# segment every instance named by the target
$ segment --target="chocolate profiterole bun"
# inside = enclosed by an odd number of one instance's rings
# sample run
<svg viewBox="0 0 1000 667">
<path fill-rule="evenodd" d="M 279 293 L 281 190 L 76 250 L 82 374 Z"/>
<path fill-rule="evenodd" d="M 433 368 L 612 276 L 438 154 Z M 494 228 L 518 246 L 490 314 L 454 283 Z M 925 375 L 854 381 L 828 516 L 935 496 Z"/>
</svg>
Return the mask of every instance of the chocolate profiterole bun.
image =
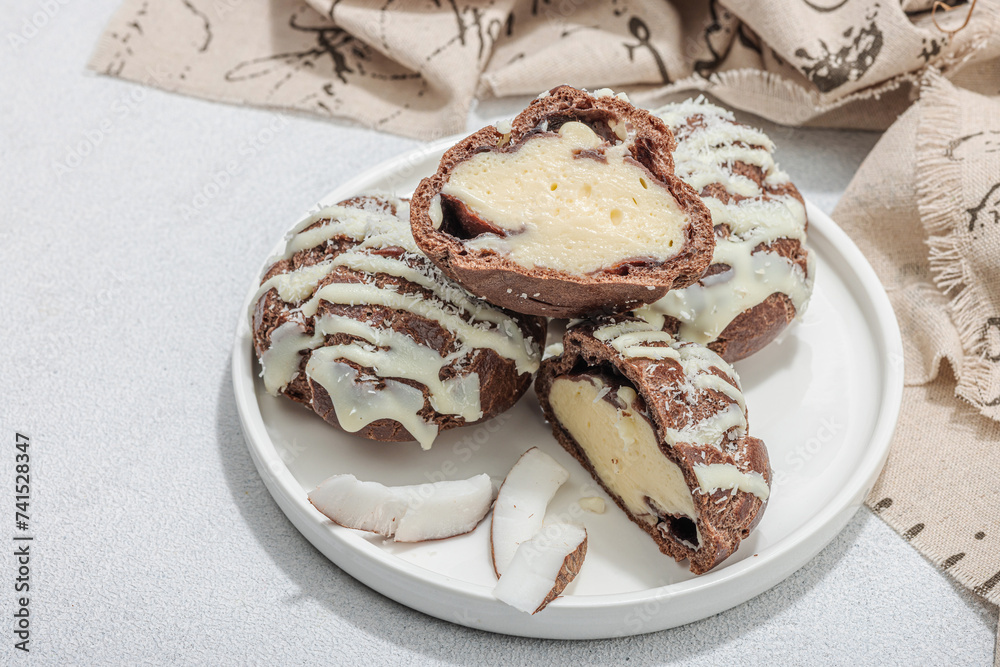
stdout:
<svg viewBox="0 0 1000 667">
<path fill-rule="evenodd" d="M 807 220 L 803 199 L 788 177 L 773 161 L 773 142 L 761 131 L 736 122 L 731 112 L 699 100 L 665 106 L 656 112 L 673 132 L 678 145 L 674 154 L 676 175 L 698 191 L 711 212 L 717 237 L 712 264 L 698 282 L 684 289 L 671 291 L 652 308 L 668 316 L 665 328 L 685 340 L 706 344 L 730 363 L 746 357 L 766 346 L 796 317 L 803 313 L 813 290 L 814 262 L 805 245 Z"/>
<path fill-rule="evenodd" d="M 558 442 L 588 470 L 629 517 L 653 538 L 662 552 L 678 560 L 687 559 L 692 573 L 704 574 L 731 555 L 759 521 L 770 493 L 771 473 L 765 443 L 748 435 L 746 407 L 736 372 L 714 352 L 698 344 L 678 341 L 662 330 L 662 315 L 640 311 L 641 316 L 580 322 L 566 332 L 561 353 L 542 362 L 535 389 Z"/>
<path fill-rule="evenodd" d="M 298 224 L 288 236 L 285 252 L 271 264 L 251 305 L 251 326 L 265 390 L 305 404 L 331 425 L 376 441 L 416 441 L 428 449 L 440 431 L 484 420 L 510 408 L 527 389 L 539 364 L 547 327 L 544 319 L 507 312 L 472 296 L 445 276 L 416 248 L 409 230 L 407 204 L 399 199 L 382 196 L 362 196 L 325 208 Z"/>
<path fill-rule="evenodd" d="M 607 90 L 591 93 L 561 85 L 535 100 L 506 127 L 487 127 L 464 139 L 445 153 L 435 174 L 421 182 L 411 201 L 411 223 L 416 244 L 448 275 L 474 294 L 502 307 L 526 314 L 567 317 L 623 312 L 661 298 L 671 289 L 687 286 L 698 279 L 710 263 L 714 240 L 710 215 L 697 193 L 673 174 L 674 138 L 661 120 Z"/>
</svg>

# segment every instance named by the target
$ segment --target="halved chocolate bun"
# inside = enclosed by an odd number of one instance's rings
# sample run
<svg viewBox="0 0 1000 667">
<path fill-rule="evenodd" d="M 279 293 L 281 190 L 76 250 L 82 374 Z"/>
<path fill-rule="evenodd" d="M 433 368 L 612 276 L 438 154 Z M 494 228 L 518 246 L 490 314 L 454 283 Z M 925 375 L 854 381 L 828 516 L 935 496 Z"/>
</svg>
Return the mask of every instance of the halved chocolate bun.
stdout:
<svg viewBox="0 0 1000 667">
<path fill-rule="evenodd" d="M 649 320 L 640 317 L 578 323 L 565 333 L 561 354 L 543 361 L 535 386 L 541 405 L 559 443 L 589 471 L 631 520 L 652 536 L 662 552 L 679 560 L 688 558 L 690 571 L 700 575 L 732 555 L 760 519 L 770 491 L 771 473 L 765 443 L 748 435 L 746 407 L 736 372 L 712 350 L 694 343 L 678 341 L 662 330 L 662 316 L 643 312 Z"/>
<path fill-rule="evenodd" d="M 788 177 L 773 161 L 774 145 L 764 132 L 736 122 L 731 112 L 700 100 L 665 106 L 656 112 L 672 130 L 678 144 L 674 154 L 676 175 L 698 191 L 711 212 L 717 238 L 711 266 L 696 284 L 669 293 L 652 307 L 667 316 L 666 329 L 683 339 L 705 344 L 730 362 L 745 358 L 767 345 L 806 308 L 813 286 L 814 262 L 805 245 L 807 220 L 803 199 Z"/>
<path fill-rule="evenodd" d="M 489 302 L 522 313 L 559 317 L 621 312 L 660 299 L 669 289 L 683 287 L 697 280 L 708 266 L 714 243 L 710 214 L 693 189 L 674 176 L 671 154 L 675 146 L 671 133 L 659 119 L 607 91 L 596 95 L 563 85 L 535 100 L 502 131 L 489 126 L 460 141 L 443 156 L 436 174 L 420 182 L 411 202 L 411 221 L 415 242 L 446 274 Z"/>
<path fill-rule="evenodd" d="M 273 395 L 281 394 L 306 405 L 332 425 L 375 441 L 417 441 L 428 449 L 440 431 L 487 419 L 510 408 L 526 391 L 539 364 L 547 327 L 544 319 L 506 312 L 474 297 L 444 276 L 416 247 L 409 232 L 407 203 L 383 196 L 361 196 L 324 209 L 300 223 L 288 237 L 285 253 L 268 268 L 252 304 L 251 321 L 255 350 L 261 363 L 264 386 Z"/>
</svg>

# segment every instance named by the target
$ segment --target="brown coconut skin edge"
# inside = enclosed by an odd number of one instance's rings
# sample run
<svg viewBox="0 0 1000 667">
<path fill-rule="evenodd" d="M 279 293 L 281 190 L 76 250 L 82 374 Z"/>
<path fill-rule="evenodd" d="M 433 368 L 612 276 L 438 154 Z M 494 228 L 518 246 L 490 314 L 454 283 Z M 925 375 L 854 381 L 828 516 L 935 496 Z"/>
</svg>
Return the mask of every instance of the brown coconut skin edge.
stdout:
<svg viewBox="0 0 1000 667">
<path fill-rule="evenodd" d="M 540 605 L 532 614 L 533 615 L 541 611 L 561 594 L 568 584 L 572 582 L 578 574 L 584 562 L 588 546 L 589 537 L 585 536 L 583 540 L 578 547 L 565 558 L 562 566 L 557 576 L 553 587 Z"/>
<path fill-rule="evenodd" d="M 548 96 L 535 101 L 513 120 L 508 143 L 495 127 L 486 127 L 458 142 L 443 155 L 437 173 L 422 180 L 411 199 L 411 223 L 414 239 L 423 252 L 449 276 L 472 293 L 506 309 L 526 314 L 566 318 L 624 312 L 662 298 L 670 289 L 685 287 L 697 281 L 711 262 L 715 239 L 709 210 L 690 186 L 674 176 L 672 153 L 676 145 L 672 133 L 660 119 L 613 96 L 597 98 L 574 88 L 562 86 L 552 89 Z M 667 189 L 689 218 L 684 245 L 677 254 L 662 262 L 652 262 L 647 258 L 627 259 L 614 267 L 586 275 L 573 275 L 553 267 L 526 268 L 493 251 L 468 249 L 462 240 L 496 227 L 463 207 L 456 212 L 442 201 L 443 223 L 436 230 L 428 212 L 433 198 L 439 195 L 457 165 L 482 151 L 512 152 L 540 133 L 539 124 L 547 120 L 551 129 L 572 121 L 584 122 L 607 138 L 607 121 L 629 120 L 637 132 L 631 151 L 632 158 L 647 171 L 654 182 Z"/>
</svg>

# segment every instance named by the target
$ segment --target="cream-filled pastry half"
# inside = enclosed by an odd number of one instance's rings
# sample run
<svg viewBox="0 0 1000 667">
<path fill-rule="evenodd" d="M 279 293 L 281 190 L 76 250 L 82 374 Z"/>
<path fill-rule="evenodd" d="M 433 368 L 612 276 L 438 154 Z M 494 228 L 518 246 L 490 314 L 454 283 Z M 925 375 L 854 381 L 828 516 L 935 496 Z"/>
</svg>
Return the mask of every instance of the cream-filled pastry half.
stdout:
<svg viewBox="0 0 1000 667">
<path fill-rule="evenodd" d="M 588 374 L 558 376 L 552 382 L 548 399 L 555 417 L 577 444 L 592 466 L 595 475 L 601 478 L 611 493 L 618 497 L 633 515 L 647 523 L 655 524 L 663 515 L 695 520 L 696 510 L 681 468 L 662 453 L 654 426 L 636 405 L 637 394 L 635 390 L 599 373 Z"/>
<path fill-rule="evenodd" d="M 765 444 L 749 435 L 746 407 L 735 370 L 711 350 L 695 343 L 679 341 L 661 329 L 663 316 L 646 308 L 634 317 L 579 322 L 565 333 L 562 354 L 543 360 L 535 389 L 557 441 L 591 473 L 632 521 L 649 534 L 663 552 L 679 560 L 688 558 L 691 571 L 700 575 L 732 555 L 759 520 L 770 493 L 770 471 Z"/>
<path fill-rule="evenodd" d="M 672 289 L 692 284 L 707 267 L 714 243 L 710 213 L 693 190 L 673 174 L 674 138 L 661 120 L 631 105 L 622 95 L 593 94 L 562 85 L 538 99 L 501 130 L 490 126 L 462 140 L 444 154 L 436 174 L 422 181 L 411 202 L 411 223 L 416 243 L 447 274 L 475 294 L 515 312 L 556 317 L 617 313 L 655 301 Z"/>
</svg>

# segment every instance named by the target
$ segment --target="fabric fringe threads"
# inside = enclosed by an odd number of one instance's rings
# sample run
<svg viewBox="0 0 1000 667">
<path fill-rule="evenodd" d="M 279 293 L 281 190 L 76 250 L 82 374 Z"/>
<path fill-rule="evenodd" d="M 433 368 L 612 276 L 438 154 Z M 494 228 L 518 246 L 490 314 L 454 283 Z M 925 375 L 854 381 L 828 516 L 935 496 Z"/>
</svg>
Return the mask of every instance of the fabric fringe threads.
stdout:
<svg viewBox="0 0 1000 667">
<path fill-rule="evenodd" d="M 956 142 L 962 135 L 961 119 L 962 109 L 956 97 L 956 89 L 936 71 L 931 71 L 923 78 L 917 140 L 917 176 L 918 208 L 923 225 L 928 235 L 929 259 L 932 275 L 937 286 L 949 299 L 949 313 L 957 328 L 964 353 L 960 367 L 955 369 L 958 380 L 956 393 L 976 407 L 985 416 L 996 419 L 1000 416 L 1000 406 L 991 406 L 982 394 L 982 388 L 989 386 L 991 368 L 987 361 L 983 324 L 990 316 L 990 298 L 979 289 L 979 281 L 966 260 L 962 247 L 966 240 L 961 229 L 968 207 L 962 197 L 967 188 L 963 181 L 961 164 L 952 154 Z"/>
</svg>

